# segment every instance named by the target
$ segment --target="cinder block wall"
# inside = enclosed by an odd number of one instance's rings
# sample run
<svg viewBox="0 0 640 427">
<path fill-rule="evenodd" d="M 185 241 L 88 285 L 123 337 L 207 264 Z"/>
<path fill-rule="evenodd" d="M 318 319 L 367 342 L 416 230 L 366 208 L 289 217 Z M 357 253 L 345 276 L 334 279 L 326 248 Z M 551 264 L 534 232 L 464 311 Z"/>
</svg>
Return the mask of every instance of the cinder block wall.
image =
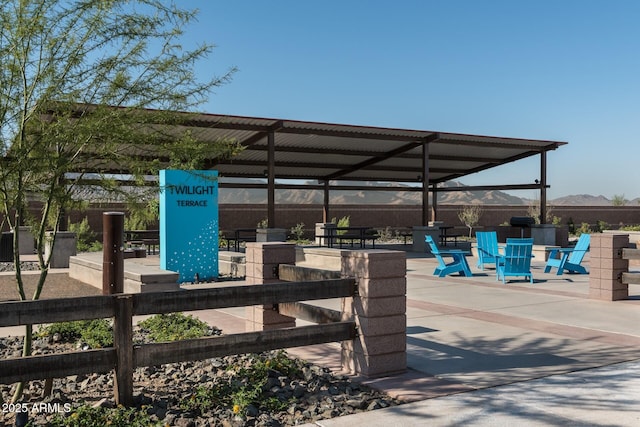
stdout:
<svg viewBox="0 0 640 427">
<path fill-rule="evenodd" d="M 421 224 L 422 206 L 414 205 L 336 205 L 331 207 L 330 216 L 338 218 L 350 215 L 352 225 L 363 225 L 382 228 L 387 227 L 409 227 Z M 602 220 L 615 228 L 621 224 L 640 224 L 640 206 L 559 206 L 551 208 L 552 214 L 561 218 L 561 224 L 565 225 L 570 218 L 578 228 L 583 221 L 592 225 Z M 233 204 L 222 204 L 219 208 L 220 229 L 251 228 L 267 217 L 267 205 Z M 315 223 L 322 222 L 322 205 L 298 205 L 276 205 L 277 226 L 288 230 L 297 224 L 304 223 L 307 235 L 312 237 Z M 503 206 L 485 205 L 479 225 L 483 227 L 494 227 L 507 222 L 512 216 L 527 216 L 527 206 Z M 122 204 L 95 204 L 84 210 L 71 212 L 66 216 L 73 222 L 79 222 L 86 216 L 91 227 L 101 238 L 102 228 L 102 213 L 108 211 L 127 211 Z M 456 227 L 456 232 L 464 233 L 468 230 L 457 217 L 463 205 L 438 205 L 438 220 Z M 33 208 L 35 214 L 39 206 L 34 203 Z M 158 228 L 156 224 L 149 227 L 151 229 Z"/>
</svg>

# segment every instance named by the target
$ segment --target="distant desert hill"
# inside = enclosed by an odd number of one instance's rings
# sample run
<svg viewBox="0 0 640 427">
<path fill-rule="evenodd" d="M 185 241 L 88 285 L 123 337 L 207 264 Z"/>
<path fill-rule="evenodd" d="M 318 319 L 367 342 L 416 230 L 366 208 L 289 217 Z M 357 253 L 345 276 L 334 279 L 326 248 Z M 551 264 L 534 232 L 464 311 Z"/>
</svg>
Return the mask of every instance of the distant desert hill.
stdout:
<svg viewBox="0 0 640 427">
<path fill-rule="evenodd" d="M 373 204 L 402 205 L 421 204 L 422 196 L 420 192 L 412 191 L 402 191 L 402 186 L 377 183 L 370 183 L 369 185 L 381 186 L 388 185 L 390 191 L 344 190 L 334 190 L 330 191 L 331 203 L 336 204 Z M 527 200 L 499 191 L 457 191 L 438 194 L 438 203 L 447 204 L 467 204 L 478 203 L 496 205 L 521 205 L 528 204 Z M 221 188 L 219 194 L 219 202 L 225 204 L 264 204 L 267 200 L 266 190 L 260 189 L 229 189 Z M 323 193 L 319 190 L 287 189 L 289 190 L 277 190 L 275 195 L 276 203 L 281 204 L 323 204 Z M 451 182 L 446 185 L 460 187 L 465 185 L 457 182 Z"/>
<path fill-rule="evenodd" d="M 389 186 L 389 191 L 345 190 L 331 190 L 330 195 L 332 204 L 375 204 L 398 205 L 421 205 L 421 193 L 413 191 L 401 191 L 404 186 L 385 183 L 368 183 L 373 186 Z M 531 204 L 535 201 L 515 196 L 501 191 L 453 191 L 439 193 L 438 204 L 466 205 L 475 203 L 489 205 L 507 205 L 514 206 Z M 221 188 L 219 195 L 220 204 L 266 204 L 267 200 L 266 190 L 260 189 L 229 189 Z M 323 191 L 315 190 L 293 189 L 295 190 L 277 190 L 275 196 L 277 204 L 323 204 Z M 613 201 L 602 195 L 595 196 L 587 194 L 577 194 L 548 200 L 549 206 L 611 206 Z M 640 204 L 640 199 L 626 200 L 626 206 L 635 206 Z M 445 184 L 446 187 L 465 187 L 461 183 L 454 181 Z"/>
<path fill-rule="evenodd" d="M 580 194 L 578 195 L 571 195 L 558 198 L 552 200 L 549 204 L 560 206 L 582 206 L 586 205 L 593 206 L 612 206 L 612 201 L 602 195 L 595 196 L 586 194 Z"/>
</svg>

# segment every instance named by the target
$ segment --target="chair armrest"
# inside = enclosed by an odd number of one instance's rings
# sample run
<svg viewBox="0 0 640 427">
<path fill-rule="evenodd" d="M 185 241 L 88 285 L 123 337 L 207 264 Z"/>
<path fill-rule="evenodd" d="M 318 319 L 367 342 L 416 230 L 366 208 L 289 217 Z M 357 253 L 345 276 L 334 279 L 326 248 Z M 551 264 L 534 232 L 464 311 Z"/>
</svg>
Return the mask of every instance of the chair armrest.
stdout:
<svg viewBox="0 0 640 427">
<path fill-rule="evenodd" d="M 455 254 L 462 254 L 469 255 L 470 253 L 470 251 L 468 251 L 460 249 L 452 249 L 450 250 L 440 250 L 440 254 L 442 255 Z"/>
</svg>

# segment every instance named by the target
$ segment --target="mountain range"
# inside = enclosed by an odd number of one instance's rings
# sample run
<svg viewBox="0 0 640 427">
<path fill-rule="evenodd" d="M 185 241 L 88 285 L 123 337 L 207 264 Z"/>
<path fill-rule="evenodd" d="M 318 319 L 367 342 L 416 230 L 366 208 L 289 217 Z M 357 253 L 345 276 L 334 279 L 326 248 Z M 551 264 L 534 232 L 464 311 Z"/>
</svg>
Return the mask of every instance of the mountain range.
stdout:
<svg viewBox="0 0 640 427">
<path fill-rule="evenodd" d="M 373 204 L 404 205 L 421 204 L 421 192 L 401 190 L 404 186 L 376 183 L 370 183 L 371 186 L 389 185 L 389 191 L 345 190 L 331 190 L 330 195 L 332 204 Z M 438 204 L 467 205 L 477 203 L 489 205 L 532 205 L 533 200 L 512 195 L 502 191 L 494 190 L 490 191 L 459 191 L 443 192 L 438 195 Z M 219 193 L 219 203 L 228 204 L 264 204 L 268 201 L 266 191 L 262 189 L 238 189 L 220 188 Z M 321 190 L 287 189 L 285 190 L 276 190 L 275 198 L 277 204 L 323 204 L 323 195 Z M 601 195 L 578 194 L 548 200 L 548 205 L 565 206 L 613 206 L 613 201 Z M 640 198 L 625 201 L 627 206 L 634 206 L 640 204 Z M 465 187 L 460 182 L 448 182 L 446 187 Z"/>
</svg>

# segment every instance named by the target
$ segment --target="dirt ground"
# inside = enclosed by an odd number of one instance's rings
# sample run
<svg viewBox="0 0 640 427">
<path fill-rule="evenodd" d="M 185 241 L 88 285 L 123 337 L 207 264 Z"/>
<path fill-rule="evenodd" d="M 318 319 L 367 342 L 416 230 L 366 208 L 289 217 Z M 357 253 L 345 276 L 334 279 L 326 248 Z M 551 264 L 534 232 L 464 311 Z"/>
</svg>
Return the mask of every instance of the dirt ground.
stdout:
<svg viewBox="0 0 640 427">
<path fill-rule="evenodd" d="M 46 299 L 71 297 L 97 295 L 101 295 L 101 290 L 97 288 L 69 277 L 66 272 L 56 272 L 48 274 L 40 299 Z M 17 282 L 14 274 L 10 272 L 0 274 L 0 301 L 20 300 L 17 288 Z M 27 299 L 31 299 L 35 291 L 39 275 L 32 272 L 23 272 L 23 278 Z"/>
</svg>

